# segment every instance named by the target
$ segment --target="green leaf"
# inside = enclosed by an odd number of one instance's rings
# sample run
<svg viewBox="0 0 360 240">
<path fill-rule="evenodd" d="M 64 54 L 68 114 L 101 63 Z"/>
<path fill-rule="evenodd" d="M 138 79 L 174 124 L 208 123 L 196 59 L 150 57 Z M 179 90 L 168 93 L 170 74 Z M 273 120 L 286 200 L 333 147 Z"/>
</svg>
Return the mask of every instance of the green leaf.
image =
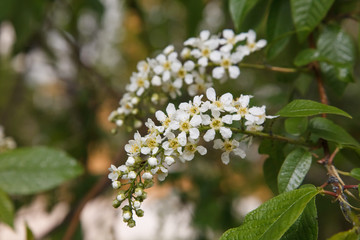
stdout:
<svg viewBox="0 0 360 240">
<path fill-rule="evenodd" d="M 272 1 L 269 14 L 267 21 L 266 31 L 267 35 L 267 39 L 269 43 L 267 51 L 267 57 L 270 59 L 276 57 L 285 48 L 289 41 L 291 37 L 291 33 L 293 29 L 293 25 L 291 19 L 290 4 L 288 0 L 280 0 L 276 1 Z"/>
<path fill-rule="evenodd" d="M 6 192 L 10 194 L 29 194 L 36 193 L 53 188 L 68 180 L 73 178 L 81 174 L 83 170 L 76 160 L 67 155 L 65 152 L 45 147 L 35 147 L 31 148 L 21 148 L 1 154 L 0 155 L 0 187 Z"/>
<path fill-rule="evenodd" d="M 294 64 L 297 66 L 303 66 L 308 64 L 314 61 L 318 61 L 324 59 L 321 55 L 319 51 L 315 49 L 305 49 L 298 53 L 295 59 L 294 60 Z"/>
<path fill-rule="evenodd" d="M 341 115 L 347 117 L 352 118 L 350 115 L 342 110 L 335 107 L 319 103 L 314 101 L 309 100 L 305 100 L 297 99 L 299 100 L 294 100 L 288 104 L 275 115 L 279 115 L 283 117 L 305 117 L 320 114 L 324 114 L 322 113 Z"/>
<path fill-rule="evenodd" d="M 356 49 L 354 44 L 352 38 L 339 27 L 337 26 L 332 26 L 324 28 L 317 41 L 317 48 L 321 55 L 325 58 L 331 63 L 346 64 L 351 64 L 354 62 L 355 58 Z"/>
<path fill-rule="evenodd" d="M 267 139 L 262 141 L 259 147 L 259 153 L 262 154 L 267 154 L 269 155 L 267 159 L 265 161 L 263 167 L 263 171 L 265 180 L 269 187 L 272 191 L 274 194 L 278 194 L 277 183 L 277 179 L 278 173 L 285 158 L 284 156 L 283 149 L 285 145 L 285 143 L 277 141 L 272 141 Z"/>
<path fill-rule="evenodd" d="M 26 240 L 35 240 L 35 238 L 32 231 L 31 230 L 27 224 L 26 225 Z"/>
<path fill-rule="evenodd" d="M 258 1 L 259 0 L 230 0 L 229 2 L 229 6 L 230 14 L 236 29 L 239 30 L 242 23 L 245 17 L 251 9 L 255 6 Z"/>
<path fill-rule="evenodd" d="M 326 15 L 332 4 L 333 4 L 334 0 L 290 0 L 291 5 L 292 15 L 294 24 L 297 31 L 298 38 L 300 42 L 304 41 L 307 37 L 315 28 Z"/>
<path fill-rule="evenodd" d="M 282 236 L 281 240 L 317 240 L 318 238 L 318 232 L 317 211 L 315 202 L 315 198 L 313 198 L 308 204 L 305 209 L 303 213 L 301 215 L 285 234 Z"/>
<path fill-rule="evenodd" d="M 343 93 L 345 89 L 348 84 L 348 82 L 345 82 L 341 80 L 336 76 L 338 76 L 337 71 L 335 66 L 329 64 L 324 62 L 320 62 L 320 67 L 325 84 L 331 88 L 338 96 L 341 96 Z"/>
<path fill-rule="evenodd" d="M 308 121 L 307 117 L 297 117 L 293 118 L 289 118 L 285 120 L 285 128 L 287 132 L 295 136 L 299 136 L 300 135 L 306 131 L 308 125 Z"/>
<path fill-rule="evenodd" d="M 14 217 L 14 207 L 12 202 L 8 195 L 2 190 L 0 188 L 0 221 L 5 223 L 10 226 L 13 227 Z"/>
<path fill-rule="evenodd" d="M 355 168 L 351 170 L 350 175 L 352 177 L 358 180 L 360 180 L 360 168 Z"/>
<path fill-rule="evenodd" d="M 296 79 L 294 83 L 294 84 L 296 88 L 301 94 L 303 96 L 305 96 L 308 92 L 309 87 L 312 82 L 314 77 L 313 76 L 309 74 L 301 73 Z"/>
<path fill-rule="evenodd" d="M 285 159 L 284 163 L 283 163 L 278 175 L 278 186 L 279 192 L 287 192 L 295 189 L 299 187 L 305 177 L 307 173 L 310 168 L 312 161 L 312 156 L 309 152 L 302 148 L 297 148 L 288 155 Z"/>
<path fill-rule="evenodd" d="M 356 234 L 356 228 L 353 228 L 353 229 L 346 231 L 338 233 L 334 235 L 330 238 L 327 240 L 359 240 L 360 238 L 358 234 Z"/>
<path fill-rule="evenodd" d="M 325 118 L 318 117 L 310 120 L 309 129 L 311 132 L 319 137 L 329 141 L 334 142 L 341 146 L 354 148 L 358 148 L 360 147 L 358 142 L 348 133 L 341 127 L 340 126 Z"/>
<path fill-rule="evenodd" d="M 279 240 L 285 233 L 295 222 L 303 212 L 307 204 L 320 192 L 313 186 L 311 186 L 283 193 L 269 200 L 256 209 L 245 216 L 244 222 L 241 226 L 229 230 L 224 233 L 220 239 L 221 240 L 270 240 Z"/>
</svg>

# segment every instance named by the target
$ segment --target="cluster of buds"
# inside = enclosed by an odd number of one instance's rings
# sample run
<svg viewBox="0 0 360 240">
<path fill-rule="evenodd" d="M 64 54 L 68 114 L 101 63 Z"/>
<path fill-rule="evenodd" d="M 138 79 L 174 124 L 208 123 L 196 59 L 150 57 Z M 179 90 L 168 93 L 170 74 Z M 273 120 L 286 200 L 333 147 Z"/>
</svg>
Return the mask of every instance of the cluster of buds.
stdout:
<svg viewBox="0 0 360 240">
<path fill-rule="evenodd" d="M 5 137 L 4 130 L 2 126 L 0 124 L 0 153 L 16 148 L 16 142 L 12 139 L 14 138 L 9 137 Z"/>
<path fill-rule="evenodd" d="M 213 79 L 224 81 L 230 78 L 235 80 L 240 74 L 240 70 L 238 64 L 242 61 L 244 57 L 262 48 L 266 45 L 266 41 L 262 40 L 256 41 L 256 33 L 252 30 L 245 33 L 236 34 L 231 30 L 227 29 L 218 35 L 210 35 L 209 31 L 202 31 L 199 37 L 187 39 L 184 43 L 184 47 L 179 55 L 174 49 L 172 45 L 165 48 L 162 53 L 154 58 L 150 58 L 137 64 L 137 72 L 133 73 L 130 79 L 130 83 L 126 87 L 127 91 L 119 102 L 120 106 L 110 114 L 109 120 L 113 122 L 119 127 L 124 125 L 137 128 L 141 126 L 141 113 L 140 109 L 153 109 L 153 106 L 168 102 L 169 95 L 173 99 L 182 94 L 182 89 L 186 89 L 189 95 L 193 96 L 205 93 L 205 90 L 213 85 Z"/>
<path fill-rule="evenodd" d="M 228 164 L 230 160 L 230 154 L 234 154 L 242 158 L 246 156 L 243 148 L 251 142 L 249 132 L 263 130 L 263 124 L 267 118 L 274 118 L 274 116 L 267 116 L 265 112 L 265 106 L 259 107 L 249 107 L 249 101 L 252 96 L 242 95 L 235 99 L 230 92 L 217 97 L 214 89 L 210 88 L 205 91 L 207 100 L 203 100 L 203 95 L 195 95 L 192 101 L 181 103 L 177 109 L 171 102 L 166 108 L 166 112 L 158 111 L 155 114 L 158 124 L 149 118 L 145 124 L 148 129 L 148 134 L 142 137 L 138 131 L 134 135 L 134 139 L 129 141 L 125 146 L 128 157 L 124 165 L 117 167 L 111 165 L 109 177 L 112 181 L 113 189 L 121 189 L 113 203 L 113 207 L 119 207 L 126 199 L 129 203 L 123 207 L 123 219 L 130 227 L 135 226 L 134 213 L 140 217 L 145 213 L 140 208 L 143 201 L 146 197 L 145 189 L 153 186 L 155 174 L 159 180 L 163 181 L 168 174 L 168 168 L 177 161 L 184 162 L 194 160 L 195 154 L 206 155 L 207 149 L 200 144 L 207 142 L 213 142 L 213 148 L 222 150 L 221 160 L 224 164 Z"/>
</svg>

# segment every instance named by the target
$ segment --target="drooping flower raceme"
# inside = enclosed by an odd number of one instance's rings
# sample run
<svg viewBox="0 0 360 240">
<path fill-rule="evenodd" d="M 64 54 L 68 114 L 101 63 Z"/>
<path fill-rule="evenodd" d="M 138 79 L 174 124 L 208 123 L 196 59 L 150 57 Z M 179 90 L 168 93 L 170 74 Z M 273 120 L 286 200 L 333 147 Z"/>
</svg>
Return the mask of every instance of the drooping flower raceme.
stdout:
<svg viewBox="0 0 360 240">
<path fill-rule="evenodd" d="M 181 103 L 177 109 L 174 104 L 169 103 L 165 112 L 159 110 L 155 114 L 158 124 L 149 118 L 145 124 L 148 128 L 147 135 L 143 136 L 137 131 L 134 135 L 134 139 L 130 140 L 125 146 L 128 157 L 124 165 L 118 167 L 111 165 L 108 177 L 112 180 L 113 189 L 120 189 L 113 203 L 113 207 L 119 207 L 126 199 L 128 204 L 123 207 L 123 219 L 130 227 L 135 226 L 134 215 L 141 217 L 144 213 L 140 206 L 146 197 L 145 189 L 153 185 L 155 175 L 162 182 L 168 174 L 168 168 L 177 161 L 183 162 L 193 160 L 197 154 L 204 155 L 208 152 L 205 143 L 213 141 L 212 148 L 222 151 L 221 159 L 224 164 L 229 164 L 231 155 L 235 155 L 242 158 L 246 157 L 244 146 L 249 143 L 249 132 L 241 129 L 247 128 L 251 131 L 262 130 L 262 126 L 267 118 L 273 118 L 273 116 L 266 116 L 266 107 L 249 107 L 249 100 L 251 96 L 243 95 L 234 99 L 232 94 L 227 93 L 217 98 L 214 88 L 209 88 L 206 92 L 206 100 L 203 95 L 196 95 L 192 101 Z M 234 128 L 235 123 L 240 124 L 241 128 Z"/>
<path fill-rule="evenodd" d="M 179 54 L 174 51 L 174 47 L 171 45 L 165 48 L 162 53 L 153 58 L 149 58 L 138 63 L 137 68 L 137 72 L 133 73 L 130 79 L 130 83 L 126 87 L 127 91 L 119 102 L 120 106 L 110 114 L 109 120 L 113 122 L 119 127 L 124 125 L 128 126 L 137 127 L 142 126 L 139 121 L 141 112 L 145 109 L 150 109 L 156 105 L 168 102 L 169 95 L 173 99 L 181 95 L 183 90 L 187 90 L 189 95 L 192 96 L 205 93 L 206 89 L 212 86 L 214 79 L 222 81 L 229 79 L 236 79 L 240 74 L 240 69 L 238 65 L 246 56 L 262 48 L 266 45 L 266 41 L 262 40 L 256 41 L 256 33 L 252 30 L 244 33 L 236 34 L 231 29 L 225 29 L 220 35 L 211 35 L 209 31 L 202 31 L 199 37 L 190 38 L 184 42 L 184 47 Z"/>
</svg>

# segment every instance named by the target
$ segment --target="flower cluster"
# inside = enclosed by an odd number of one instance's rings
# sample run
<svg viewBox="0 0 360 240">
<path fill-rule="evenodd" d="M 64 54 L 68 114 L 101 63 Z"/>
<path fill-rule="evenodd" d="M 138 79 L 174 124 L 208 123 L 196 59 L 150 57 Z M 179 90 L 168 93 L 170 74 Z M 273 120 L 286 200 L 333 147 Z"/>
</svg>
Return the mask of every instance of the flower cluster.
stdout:
<svg viewBox="0 0 360 240">
<path fill-rule="evenodd" d="M 5 137 L 4 130 L 2 126 L 0 124 L 0 153 L 16 148 L 16 144 L 12 137 Z"/>
<path fill-rule="evenodd" d="M 236 34 L 231 30 L 227 29 L 218 35 L 211 35 L 209 31 L 202 31 L 199 37 L 187 39 L 184 43 L 184 47 L 179 55 L 174 49 L 172 45 L 168 46 L 156 57 L 141 61 L 137 65 L 137 71 L 132 74 L 130 82 L 126 87 L 127 92 L 123 96 L 119 103 L 120 107 L 109 115 L 109 120 L 113 122 L 119 127 L 124 125 L 138 127 L 142 126 L 139 120 L 140 109 L 151 109 L 151 104 L 156 105 L 167 102 L 169 96 L 173 99 L 180 95 L 183 88 L 187 89 L 189 95 L 193 96 L 204 93 L 207 88 L 211 87 L 213 83 L 213 79 L 224 81 L 229 78 L 234 79 L 240 75 L 240 70 L 238 64 L 242 61 L 244 57 L 262 48 L 266 45 L 266 41 L 262 40 L 256 41 L 256 33 L 252 30 L 245 33 Z M 207 74 L 211 71 L 211 75 Z M 141 107 L 141 104 L 146 105 Z"/>
<path fill-rule="evenodd" d="M 249 132 L 259 131 L 263 129 L 263 124 L 267 118 L 273 118 L 273 116 L 267 116 L 265 112 L 265 106 L 259 107 L 249 107 L 250 95 L 244 95 L 234 98 L 232 94 L 227 93 L 217 98 L 214 88 L 209 88 L 206 92 L 207 100 L 203 100 L 203 95 L 195 95 L 192 101 L 181 103 L 178 108 L 169 102 L 165 112 L 158 110 L 155 115 L 159 125 L 149 118 L 145 124 L 148 129 L 148 134 L 142 137 L 138 131 L 134 135 L 134 139 L 129 141 L 125 146 L 128 157 L 124 165 L 117 167 L 111 165 L 109 177 L 112 181 L 113 189 L 119 189 L 123 186 L 113 203 L 113 207 L 119 207 L 124 200 L 128 199 L 128 205 L 123 207 L 123 219 L 131 227 L 136 225 L 132 215 L 143 216 L 144 212 L 140 208 L 143 201 L 146 197 L 145 189 L 151 187 L 154 182 L 154 176 L 157 175 L 158 180 L 163 181 L 168 174 L 168 168 L 177 161 L 184 162 L 193 160 L 196 154 L 205 155 L 207 150 L 202 144 L 213 141 L 213 148 L 222 150 L 221 160 L 224 164 L 228 164 L 230 160 L 230 154 L 234 154 L 244 159 L 246 155 L 241 143 L 244 142 L 249 143 L 250 136 Z"/>
</svg>

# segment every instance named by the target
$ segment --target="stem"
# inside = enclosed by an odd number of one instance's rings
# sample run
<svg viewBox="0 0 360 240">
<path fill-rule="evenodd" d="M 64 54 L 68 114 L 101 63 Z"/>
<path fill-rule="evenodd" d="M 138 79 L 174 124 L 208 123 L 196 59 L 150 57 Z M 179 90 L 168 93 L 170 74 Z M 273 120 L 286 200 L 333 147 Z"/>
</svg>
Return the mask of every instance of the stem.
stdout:
<svg viewBox="0 0 360 240">
<path fill-rule="evenodd" d="M 339 170 L 337 170 L 338 173 L 345 176 L 350 176 L 350 173 L 348 172 L 343 171 Z"/>
<path fill-rule="evenodd" d="M 277 72 L 288 73 L 293 73 L 305 70 L 305 69 L 290 68 L 280 67 L 273 66 L 266 64 L 262 65 L 258 64 L 242 63 L 239 63 L 238 66 L 241 67 L 248 68 L 263 69 Z"/>
</svg>

